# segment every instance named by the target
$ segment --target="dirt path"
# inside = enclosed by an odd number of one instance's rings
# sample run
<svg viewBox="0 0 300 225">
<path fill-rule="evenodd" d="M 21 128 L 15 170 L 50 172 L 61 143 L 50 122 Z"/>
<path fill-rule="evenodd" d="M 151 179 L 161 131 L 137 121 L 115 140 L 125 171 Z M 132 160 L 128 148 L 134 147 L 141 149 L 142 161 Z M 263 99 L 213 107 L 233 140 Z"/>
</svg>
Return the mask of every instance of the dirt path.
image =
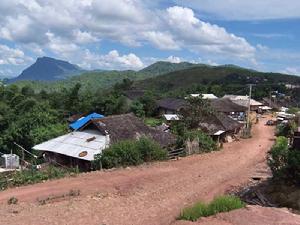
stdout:
<svg viewBox="0 0 300 225">
<path fill-rule="evenodd" d="M 255 125 L 253 131 L 253 138 L 225 145 L 223 150 L 213 153 L 188 157 L 179 160 L 152 164 L 134 168 L 116 170 L 108 172 L 95 172 L 81 175 L 75 178 L 62 179 L 20 188 L 10 189 L 0 193 L 0 224 L 32 224 L 60 224 L 131 225 L 135 224 L 142 225 L 171 224 L 184 206 L 198 200 L 211 200 L 216 194 L 221 194 L 233 188 L 246 183 L 249 179 L 265 161 L 265 157 L 273 142 L 273 128 L 264 125 L 266 119 L 262 119 L 259 124 Z M 67 200 L 63 200 L 42 206 L 37 204 L 37 198 L 44 198 L 51 195 L 59 195 L 69 192 L 70 189 L 79 189 L 81 193 L 80 197 Z M 12 196 L 19 198 L 20 204 L 8 206 L 5 201 Z"/>
</svg>

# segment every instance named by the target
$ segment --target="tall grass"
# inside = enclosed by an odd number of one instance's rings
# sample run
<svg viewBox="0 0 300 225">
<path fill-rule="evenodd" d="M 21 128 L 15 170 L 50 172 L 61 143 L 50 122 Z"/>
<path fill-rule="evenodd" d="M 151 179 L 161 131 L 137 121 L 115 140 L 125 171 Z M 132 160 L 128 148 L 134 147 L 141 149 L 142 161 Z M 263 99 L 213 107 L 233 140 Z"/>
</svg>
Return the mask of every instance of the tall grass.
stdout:
<svg viewBox="0 0 300 225">
<path fill-rule="evenodd" d="M 179 217 L 179 219 L 184 220 L 195 221 L 200 218 L 202 217 L 206 217 L 214 215 L 221 212 L 228 212 L 232 210 L 241 208 L 245 207 L 245 203 L 242 202 L 238 197 L 232 196 L 222 196 L 215 198 L 213 201 L 208 204 L 206 204 L 202 202 L 198 202 L 192 206 L 187 208 L 183 209 Z"/>
</svg>

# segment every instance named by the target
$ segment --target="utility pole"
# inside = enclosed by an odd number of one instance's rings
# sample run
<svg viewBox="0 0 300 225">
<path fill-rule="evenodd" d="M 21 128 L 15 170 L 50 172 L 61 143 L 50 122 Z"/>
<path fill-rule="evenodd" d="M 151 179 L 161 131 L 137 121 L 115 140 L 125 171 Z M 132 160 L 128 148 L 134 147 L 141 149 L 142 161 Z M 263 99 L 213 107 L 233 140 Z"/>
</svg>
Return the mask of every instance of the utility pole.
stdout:
<svg viewBox="0 0 300 225">
<path fill-rule="evenodd" d="M 252 84 L 250 84 L 249 87 L 249 96 L 248 105 L 248 109 L 247 124 L 247 128 L 249 131 L 250 127 L 250 119 L 251 105 L 252 90 Z"/>
</svg>

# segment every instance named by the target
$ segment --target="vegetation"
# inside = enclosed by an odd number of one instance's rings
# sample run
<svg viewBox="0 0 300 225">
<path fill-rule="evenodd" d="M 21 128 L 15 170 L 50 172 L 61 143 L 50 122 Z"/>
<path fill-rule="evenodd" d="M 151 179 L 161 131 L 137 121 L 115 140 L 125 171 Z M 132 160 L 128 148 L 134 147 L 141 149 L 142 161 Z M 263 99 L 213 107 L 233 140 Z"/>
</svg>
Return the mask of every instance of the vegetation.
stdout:
<svg viewBox="0 0 300 225">
<path fill-rule="evenodd" d="M 152 161 L 163 160 L 167 158 L 167 152 L 160 147 L 157 143 L 150 139 L 145 137 L 141 137 L 140 139 L 135 141 L 127 140 L 121 141 L 112 145 L 107 149 L 100 154 L 96 156 L 93 164 L 96 169 L 103 168 L 123 167 L 135 165 L 138 165 L 144 162 L 148 162 Z"/>
<path fill-rule="evenodd" d="M 144 123 L 147 125 L 152 127 L 156 127 L 162 124 L 162 120 L 160 119 L 155 118 L 151 117 L 148 117 L 144 119 Z"/>
<path fill-rule="evenodd" d="M 276 130 L 276 136 L 292 137 L 295 129 L 296 129 L 297 125 L 294 121 L 291 121 L 287 123 L 281 123 L 277 125 Z"/>
<path fill-rule="evenodd" d="M 1 174 L 0 177 L 0 190 L 3 190 L 9 187 L 13 187 L 37 183 L 47 180 L 61 178 L 67 176 L 72 176 L 77 173 L 78 173 L 78 170 L 74 169 L 65 169 L 52 166 L 49 166 L 47 169 L 43 170 L 38 170 L 40 171 L 33 169 L 31 170 L 17 171 L 10 173 L 6 174 Z"/>
<path fill-rule="evenodd" d="M 7 202 L 9 204 L 7 205 L 17 204 L 18 203 L 18 199 L 16 197 L 12 197 L 10 198 L 9 198 Z"/>
<path fill-rule="evenodd" d="M 184 141 L 189 140 L 193 140 L 197 139 L 199 141 L 199 145 L 200 153 L 205 152 L 210 152 L 216 150 L 217 150 L 217 145 L 216 143 L 210 136 L 203 132 L 198 130 L 193 130 L 195 131 L 189 131 L 185 133 L 184 138 L 183 136 Z"/>
<path fill-rule="evenodd" d="M 196 221 L 198 219 L 202 217 L 206 217 L 214 215 L 221 212 L 228 212 L 232 210 L 239 209 L 245 207 L 245 205 L 238 197 L 232 196 L 222 196 L 215 198 L 213 201 L 208 204 L 206 204 L 202 202 L 198 202 L 192 206 L 187 208 L 183 209 L 179 217 L 179 219 L 184 220 Z"/>
<path fill-rule="evenodd" d="M 268 164 L 270 167 L 273 173 L 275 179 L 282 179 L 290 182 L 299 184 L 300 178 L 300 152 L 296 150 L 290 149 L 288 145 L 288 140 L 286 137 L 280 136 L 281 137 L 277 137 L 275 144 L 274 144 L 269 153 L 268 158 Z"/>
</svg>

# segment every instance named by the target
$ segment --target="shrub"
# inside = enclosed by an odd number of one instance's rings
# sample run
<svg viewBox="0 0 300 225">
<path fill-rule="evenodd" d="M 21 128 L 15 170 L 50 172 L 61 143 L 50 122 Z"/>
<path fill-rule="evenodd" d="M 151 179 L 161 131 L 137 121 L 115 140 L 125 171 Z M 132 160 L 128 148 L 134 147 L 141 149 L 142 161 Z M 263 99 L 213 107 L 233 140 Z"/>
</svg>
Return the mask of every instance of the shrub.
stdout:
<svg viewBox="0 0 300 225">
<path fill-rule="evenodd" d="M 163 160 L 167 158 L 167 152 L 162 149 L 159 144 L 150 139 L 145 137 L 141 137 L 135 144 L 138 151 L 139 152 L 141 153 L 143 161 L 148 162 L 152 161 Z"/>
<path fill-rule="evenodd" d="M 198 138 L 199 142 L 200 153 L 201 152 L 210 152 L 216 150 L 217 148 L 216 142 L 208 135 L 205 133 L 201 131 L 190 131 L 186 133 L 185 132 L 184 139 L 185 141 L 189 139 L 192 140 Z"/>
<path fill-rule="evenodd" d="M 141 137 L 140 139 L 135 141 L 129 140 L 121 141 L 112 145 L 107 149 L 102 152 L 102 153 L 97 155 L 93 163 L 95 168 L 97 169 L 99 164 L 101 164 L 103 168 L 124 167 L 132 165 L 138 165 L 142 163 L 157 160 L 161 160 L 166 159 L 167 152 L 160 148 L 158 144 L 152 140 L 145 137 Z"/>
<path fill-rule="evenodd" d="M 206 217 L 214 215 L 221 212 L 229 212 L 229 211 L 245 207 L 245 203 L 242 202 L 238 197 L 232 196 L 222 196 L 215 198 L 211 203 L 207 204 L 200 202 L 197 203 L 190 207 L 183 209 L 178 219 L 194 221 L 202 217 Z"/>
<path fill-rule="evenodd" d="M 285 137 L 280 136 L 279 138 L 278 136 L 275 143 L 268 154 L 268 164 L 270 167 L 274 176 L 278 176 L 282 175 L 283 171 L 286 167 L 287 166 L 289 150 L 288 147 L 288 139 Z"/>
<path fill-rule="evenodd" d="M 288 156 L 287 164 L 286 173 L 290 179 L 292 181 L 299 184 L 300 182 L 300 151 L 298 150 L 290 150 Z"/>
<path fill-rule="evenodd" d="M 9 198 L 7 202 L 9 205 L 13 204 L 17 204 L 18 203 L 18 199 L 16 197 L 12 197 L 10 198 Z"/>
<path fill-rule="evenodd" d="M 126 140 L 114 144 L 110 147 L 102 152 L 97 158 L 101 161 L 103 168 L 110 168 L 123 166 L 125 167 L 131 165 L 137 165 L 142 163 L 142 156 L 140 152 L 137 149 L 134 141 Z"/>
<path fill-rule="evenodd" d="M 28 170 L 18 171 L 11 173 L 5 177 L 0 177 L 0 187 L 1 189 L 5 189 L 8 187 L 12 187 L 30 184 L 38 183 L 45 180 L 61 178 L 66 176 L 72 174 L 77 171 L 73 169 L 65 169 L 53 166 L 49 166 L 46 170 L 41 170 L 41 171 L 33 169 L 32 170 Z"/>
</svg>

